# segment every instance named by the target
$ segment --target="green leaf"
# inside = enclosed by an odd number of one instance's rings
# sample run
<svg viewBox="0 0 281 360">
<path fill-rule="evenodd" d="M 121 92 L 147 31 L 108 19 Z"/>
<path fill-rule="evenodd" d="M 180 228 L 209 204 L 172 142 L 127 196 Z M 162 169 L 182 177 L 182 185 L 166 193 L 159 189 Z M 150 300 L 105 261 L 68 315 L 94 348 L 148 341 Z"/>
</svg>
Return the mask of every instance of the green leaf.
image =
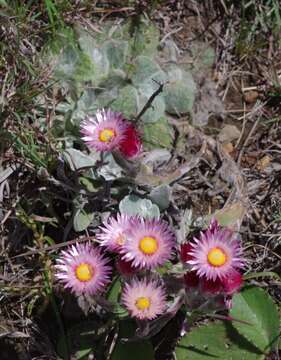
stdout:
<svg viewBox="0 0 281 360">
<path fill-rule="evenodd" d="M 122 214 L 126 214 L 131 216 L 138 215 L 144 218 L 159 218 L 160 216 L 160 212 L 158 206 L 152 203 L 151 200 L 146 199 L 142 199 L 135 195 L 127 195 L 119 204 L 119 209 Z"/>
<path fill-rule="evenodd" d="M 280 320 L 277 308 L 272 299 L 265 291 L 257 287 L 246 287 L 239 293 L 234 295 L 233 300 L 233 306 L 230 311 L 230 315 L 239 320 L 242 320 L 249 323 L 250 325 L 238 322 L 233 322 L 233 325 L 241 335 L 243 335 L 249 341 L 262 351 L 268 351 L 273 348 L 279 335 L 279 324 Z"/>
<path fill-rule="evenodd" d="M 184 336 L 177 345 L 175 353 L 176 355 L 176 360 L 208 360 L 212 359 L 223 360 L 255 360 L 262 359 L 265 357 L 260 353 L 231 327 L 231 324 L 226 325 L 222 322 L 218 322 L 197 327 L 193 329 Z"/>
<path fill-rule="evenodd" d="M 142 359 L 149 360 L 154 360 L 154 353 L 152 345 L 149 340 L 144 340 L 135 342 L 131 341 L 129 342 L 123 343 L 121 339 L 124 338 L 129 338 L 134 336 L 135 328 L 132 321 L 120 321 L 120 329 L 119 334 L 116 345 L 111 356 L 111 360 L 144 360 Z"/>
<path fill-rule="evenodd" d="M 155 90 L 156 90 L 158 86 L 152 81 L 155 80 L 159 82 L 166 80 L 166 76 L 164 72 L 158 64 L 150 58 L 145 56 L 140 56 L 136 58 L 133 68 L 133 73 L 131 77 L 133 83 L 136 87 L 140 86 L 144 84 L 149 85 L 154 85 Z"/>
<path fill-rule="evenodd" d="M 164 184 L 156 187 L 150 192 L 149 197 L 152 201 L 154 203 L 162 210 L 166 209 L 169 207 L 171 192 L 171 187 L 168 185 Z"/>
<path fill-rule="evenodd" d="M 143 140 L 145 147 L 147 150 L 151 150 L 157 148 L 162 148 L 171 149 L 172 147 L 173 139 L 173 135 L 172 130 L 166 118 L 165 117 L 161 117 L 157 122 L 153 123 L 145 123 L 143 126 Z"/>
<path fill-rule="evenodd" d="M 122 169 L 117 163 L 114 159 L 111 153 L 106 153 L 108 154 L 104 155 L 104 161 L 105 165 L 98 169 L 97 172 L 99 176 L 103 176 L 107 181 L 114 180 L 118 178 L 122 177 Z"/>
<path fill-rule="evenodd" d="M 142 17 L 139 24 L 135 27 L 133 35 L 130 37 L 127 35 L 131 33 L 131 23 L 127 22 L 123 27 L 123 33 L 128 37 L 130 46 L 130 51 L 133 57 L 140 55 L 145 55 L 149 57 L 153 57 L 157 53 L 157 49 L 159 45 L 159 41 L 160 33 L 157 27 L 152 24 L 147 18 Z"/>
<path fill-rule="evenodd" d="M 166 107 L 166 111 L 172 114 L 178 115 L 190 112 L 193 106 L 194 101 L 195 97 L 196 85 L 190 72 L 182 70 L 175 66 L 173 66 L 168 69 L 168 83 L 164 87 L 164 91 L 163 91 Z"/>
<path fill-rule="evenodd" d="M 77 28 L 78 35 L 78 39 L 79 45 L 85 56 L 91 61 L 92 67 L 92 71 L 91 75 L 88 80 L 93 79 L 95 86 L 101 81 L 105 79 L 109 73 L 110 65 L 106 52 L 102 47 L 103 43 L 102 44 L 98 44 L 95 38 L 94 34 L 87 32 L 81 28 Z"/>
<path fill-rule="evenodd" d="M 142 116 L 141 118 L 143 122 L 148 123 L 153 123 L 157 122 L 160 118 L 164 116 L 165 110 L 165 103 L 164 98 L 162 94 L 159 94 L 158 96 L 154 98 L 152 104 L 145 112 Z M 156 90 L 155 85 L 153 88 L 151 81 L 147 84 L 142 84 L 140 88 L 138 89 L 139 97 L 139 105 L 138 112 L 140 112 L 148 101 L 149 99 L 155 91 Z"/>
<path fill-rule="evenodd" d="M 111 67 L 114 68 L 119 69 L 123 67 L 126 61 L 128 54 L 128 43 L 127 41 L 117 40 L 109 40 L 104 43 L 103 48 Z"/>
<path fill-rule="evenodd" d="M 139 96 L 137 91 L 135 87 L 131 85 L 128 85 L 119 90 L 117 100 L 113 101 L 110 107 L 114 110 L 117 111 L 122 112 L 125 117 L 125 118 L 129 119 L 136 116 L 138 110 Z"/>
<path fill-rule="evenodd" d="M 102 326 L 99 322 L 90 320 L 88 321 L 84 321 L 70 328 L 67 333 L 66 336 L 67 343 L 70 350 L 71 354 L 73 354 L 75 359 L 88 359 L 84 357 L 89 354 L 93 349 L 94 344 L 101 336 L 106 330 L 106 328 Z M 58 343 L 57 350 L 59 354 L 63 354 L 63 348 L 62 339 L 59 339 Z"/>
<path fill-rule="evenodd" d="M 246 209 L 245 208 L 241 202 L 236 202 L 232 204 L 231 204 L 224 208 L 215 212 L 214 216 L 217 220 L 221 226 L 231 226 L 241 222 L 245 214 Z"/>
<path fill-rule="evenodd" d="M 80 232 L 86 229 L 90 225 L 94 218 L 94 213 L 88 213 L 83 209 L 77 209 L 74 216 L 73 223 L 73 227 L 75 231 Z"/>
<path fill-rule="evenodd" d="M 65 160 L 68 164 L 70 168 L 72 171 L 76 171 L 84 167 L 92 167 L 96 164 L 96 159 L 89 155 L 84 154 L 80 151 L 73 148 L 69 148 L 63 152 L 63 156 Z"/>
<path fill-rule="evenodd" d="M 120 305 L 120 295 L 122 288 L 120 280 L 118 277 L 115 277 L 107 293 L 107 300 L 108 300 L 114 304 L 114 308 L 113 313 L 120 318 L 123 318 L 128 316 L 128 314 L 127 310 Z"/>
</svg>

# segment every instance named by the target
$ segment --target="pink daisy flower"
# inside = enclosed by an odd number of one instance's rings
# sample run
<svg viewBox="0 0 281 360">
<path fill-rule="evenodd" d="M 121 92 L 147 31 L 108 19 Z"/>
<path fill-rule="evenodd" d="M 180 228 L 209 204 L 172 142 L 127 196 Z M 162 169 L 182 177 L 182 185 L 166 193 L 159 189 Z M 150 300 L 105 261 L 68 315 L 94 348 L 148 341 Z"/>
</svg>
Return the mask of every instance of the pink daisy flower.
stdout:
<svg viewBox="0 0 281 360">
<path fill-rule="evenodd" d="M 166 223 L 162 221 L 154 219 L 139 219 L 130 229 L 128 233 L 128 238 L 121 250 L 121 254 L 124 254 L 122 258 L 127 261 L 131 261 L 134 267 L 152 269 L 163 264 L 171 258 L 173 248 L 175 245 L 175 236 Z"/>
<path fill-rule="evenodd" d="M 213 227 L 204 233 L 201 232 L 201 236 L 200 239 L 194 238 L 194 242 L 192 244 L 192 250 L 189 254 L 194 258 L 187 261 L 192 267 L 191 269 L 197 272 L 200 277 L 204 277 L 208 280 L 213 280 L 226 278 L 233 270 L 242 268 L 244 264 L 244 260 L 242 257 L 242 248 L 239 240 L 235 238 L 231 230 L 227 229 L 222 229 L 219 227 Z"/>
<path fill-rule="evenodd" d="M 84 136 L 82 138 L 88 146 L 89 148 L 93 148 L 98 151 L 111 151 L 119 148 L 119 147 L 122 142 L 126 137 L 125 133 L 129 126 L 129 122 L 124 119 L 122 114 L 118 112 L 114 112 L 110 110 L 106 110 L 102 109 L 97 111 L 94 117 L 90 117 L 83 121 L 81 125 L 81 132 Z"/>
<path fill-rule="evenodd" d="M 105 222 L 104 221 L 103 227 L 100 227 L 102 233 L 96 234 L 96 238 L 101 241 L 101 246 L 105 246 L 109 251 L 115 252 L 119 252 L 124 245 L 127 240 L 128 231 L 135 223 L 137 221 L 135 217 L 131 217 L 131 218 L 126 215 L 122 214 L 117 214 L 117 218 L 111 217 Z"/>
<path fill-rule="evenodd" d="M 135 127 L 131 124 L 130 124 L 125 131 L 124 136 L 124 140 L 122 140 L 119 146 L 119 150 L 123 156 L 129 159 L 133 159 L 134 158 L 140 153 L 142 148 L 142 144 L 140 138 L 140 137 Z"/>
<path fill-rule="evenodd" d="M 107 265 L 108 260 L 101 255 L 99 250 L 95 248 L 89 243 L 83 244 L 76 243 L 78 244 L 72 246 L 66 251 L 61 251 L 61 257 L 57 259 L 57 263 L 55 266 L 56 270 L 55 277 L 63 284 L 65 288 L 70 288 L 71 291 L 77 295 L 86 294 L 92 295 L 98 292 L 102 292 L 107 284 L 110 280 L 109 276 L 111 271 L 111 267 Z"/>
<path fill-rule="evenodd" d="M 122 295 L 122 302 L 127 309 L 131 316 L 135 317 L 138 319 L 142 320 L 146 319 L 151 320 L 162 314 L 165 310 L 166 306 L 166 296 L 164 288 L 156 281 L 143 279 L 144 280 L 140 280 L 135 279 L 130 283 L 125 284 Z"/>
</svg>

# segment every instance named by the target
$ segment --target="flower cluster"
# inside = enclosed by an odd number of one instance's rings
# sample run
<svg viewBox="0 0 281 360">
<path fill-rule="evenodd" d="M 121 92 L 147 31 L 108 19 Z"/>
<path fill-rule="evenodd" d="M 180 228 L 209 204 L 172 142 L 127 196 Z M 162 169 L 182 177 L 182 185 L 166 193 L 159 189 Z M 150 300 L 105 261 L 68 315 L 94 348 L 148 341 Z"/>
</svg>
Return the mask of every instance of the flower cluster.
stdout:
<svg viewBox="0 0 281 360">
<path fill-rule="evenodd" d="M 242 287 L 242 276 L 239 271 L 244 265 L 245 261 L 242 256 L 242 249 L 240 241 L 236 238 L 231 230 L 227 228 L 221 228 L 218 224 L 216 220 L 212 220 L 209 227 L 205 233 L 201 232 L 199 239 L 195 237 L 192 241 L 182 245 L 180 255 L 182 261 L 189 266 L 190 271 L 185 274 L 184 279 L 187 288 L 198 288 L 203 294 L 210 295 L 224 295 L 227 300 Z"/>
<path fill-rule="evenodd" d="M 103 109 L 97 111 L 94 117 L 88 117 L 81 125 L 81 132 L 83 136 L 82 138 L 90 149 L 91 148 L 101 152 L 119 150 L 124 157 L 131 159 L 137 156 L 141 150 L 141 142 L 139 134 L 133 124 L 125 119 L 121 113 Z"/>
<path fill-rule="evenodd" d="M 93 296 L 103 293 L 114 274 L 113 263 L 123 282 L 123 288 L 120 300 L 131 316 L 141 320 L 151 320 L 164 313 L 167 308 L 167 293 L 162 279 L 157 270 L 173 257 L 176 246 L 176 235 L 167 223 L 159 219 L 147 219 L 136 216 L 128 216 L 121 213 L 108 218 L 99 228 L 96 238 L 96 243 L 77 244 L 62 252 L 55 266 L 55 275 L 59 282 L 78 296 L 82 295 Z M 230 229 L 220 227 L 216 220 L 212 220 L 207 230 L 180 247 L 180 256 L 184 269 L 188 269 L 184 276 L 184 285 L 187 296 L 197 294 L 203 299 L 223 298 L 224 305 L 230 307 L 232 295 L 242 287 L 242 277 L 240 270 L 245 264 L 240 241 Z M 121 113 L 105 110 L 99 110 L 93 118 L 89 118 L 82 123 L 81 128 L 83 139 L 89 147 L 101 152 L 108 151 L 118 151 L 126 158 L 131 159 L 138 155 L 141 150 L 141 142 L 140 137 L 133 124 L 126 120 Z M 184 293 L 181 282 L 181 291 Z"/>
<path fill-rule="evenodd" d="M 125 284 L 121 299 L 130 314 L 139 319 L 152 319 L 163 313 L 166 306 L 166 297 L 164 288 L 161 282 L 149 276 L 139 278 L 135 276 L 137 272 L 152 270 L 162 265 L 171 258 L 175 244 L 175 235 L 164 221 L 154 219 L 150 220 L 137 217 L 130 217 L 118 214 L 116 218 L 110 217 L 100 228 L 100 233 L 96 236 L 101 245 L 98 249 L 88 244 L 72 246 L 69 251 L 63 251 L 61 257 L 57 260 L 56 271 L 56 278 L 78 295 L 83 294 L 93 295 L 103 290 L 109 281 L 110 268 L 107 264 L 108 260 L 101 256 L 101 248 L 117 254 L 116 269 L 125 277 L 130 275 Z"/>
</svg>

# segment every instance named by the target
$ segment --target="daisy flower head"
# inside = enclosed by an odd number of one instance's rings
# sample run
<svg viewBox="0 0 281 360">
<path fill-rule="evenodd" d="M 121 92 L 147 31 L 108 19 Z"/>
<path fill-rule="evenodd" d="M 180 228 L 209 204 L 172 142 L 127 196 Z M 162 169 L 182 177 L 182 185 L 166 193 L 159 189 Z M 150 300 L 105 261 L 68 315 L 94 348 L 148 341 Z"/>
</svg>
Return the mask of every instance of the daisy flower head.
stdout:
<svg viewBox="0 0 281 360">
<path fill-rule="evenodd" d="M 101 241 L 101 246 L 105 246 L 109 251 L 115 252 L 119 252 L 124 245 L 127 240 L 128 232 L 130 228 L 134 226 L 137 221 L 137 218 L 128 216 L 123 214 L 117 214 L 116 218 L 112 216 L 105 222 L 102 227 L 100 227 L 101 232 L 95 236 L 96 238 Z"/>
<path fill-rule="evenodd" d="M 81 123 L 81 128 L 82 138 L 85 142 L 89 148 L 92 148 L 98 151 L 111 151 L 117 149 L 125 138 L 125 133 L 130 123 L 124 119 L 123 115 L 119 112 L 115 112 L 109 109 L 107 110 L 103 109 L 97 111 L 94 117 L 89 117 Z"/>
<path fill-rule="evenodd" d="M 126 283 L 124 287 L 121 299 L 123 304 L 127 309 L 131 316 L 136 318 L 140 320 L 150 320 L 154 319 L 159 315 L 163 314 L 166 308 L 166 294 L 164 288 L 155 280 L 141 279 L 143 280 L 133 279 L 130 283 Z"/>
<path fill-rule="evenodd" d="M 218 227 L 215 227 L 210 230 L 209 228 L 205 233 L 200 232 L 200 239 L 194 238 L 194 242 L 192 242 L 192 250 L 189 254 L 194 258 L 187 261 L 187 264 L 191 264 L 191 270 L 195 270 L 200 277 L 204 277 L 208 280 L 213 280 L 226 278 L 235 269 L 243 268 L 244 260 L 242 257 L 242 250 L 240 242 L 234 235 L 232 231 L 226 228 L 223 229 Z"/>
<path fill-rule="evenodd" d="M 86 294 L 91 295 L 102 292 L 110 280 L 111 267 L 107 265 L 108 261 L 107 259 L 103 257 L 98 249 L 93 247 L 90 243 L 82 244 L 76 243 L 78 244 L 72 246 L 67 250 L 61 252 L 61 256 L 57 259 L 55 276 L 64 286 L 65 288 L 69 288 L 72 292 L 78 295 Z"/>
<path fill-rule="evenodd" d="M 140 218 L 130 230 L 128 234 L 128 238 L 121 250 L 122 258 L 127 261 L 131 261 L 134 267 L 152 269 L 162 265 L 171 258 L 172 252 L 175 245 L 175 235 L 166 223 L 160 220 L 154 219 L 146 219 Z"/>
</svg>

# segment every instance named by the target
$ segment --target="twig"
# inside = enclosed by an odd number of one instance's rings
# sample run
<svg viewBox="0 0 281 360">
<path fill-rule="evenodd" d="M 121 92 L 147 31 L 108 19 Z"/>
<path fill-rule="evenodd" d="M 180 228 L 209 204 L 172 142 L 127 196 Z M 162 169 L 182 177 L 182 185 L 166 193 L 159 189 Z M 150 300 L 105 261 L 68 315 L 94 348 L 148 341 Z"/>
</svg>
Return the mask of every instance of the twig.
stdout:
<svg viewBox="0 0 281 360">
<path fill-rule="evenodd" d="M 159 87 L 150 97 L 138 115 L 136 116 L 135 121 L 137 123 L 144 113 L 149 109 L 153 102 L 157 95 L 158 96 L 163 90 L 163 88 L 166 83 L 160 83 L 157 81 L 153 79 L 152 79 Z"/>
</svg>

